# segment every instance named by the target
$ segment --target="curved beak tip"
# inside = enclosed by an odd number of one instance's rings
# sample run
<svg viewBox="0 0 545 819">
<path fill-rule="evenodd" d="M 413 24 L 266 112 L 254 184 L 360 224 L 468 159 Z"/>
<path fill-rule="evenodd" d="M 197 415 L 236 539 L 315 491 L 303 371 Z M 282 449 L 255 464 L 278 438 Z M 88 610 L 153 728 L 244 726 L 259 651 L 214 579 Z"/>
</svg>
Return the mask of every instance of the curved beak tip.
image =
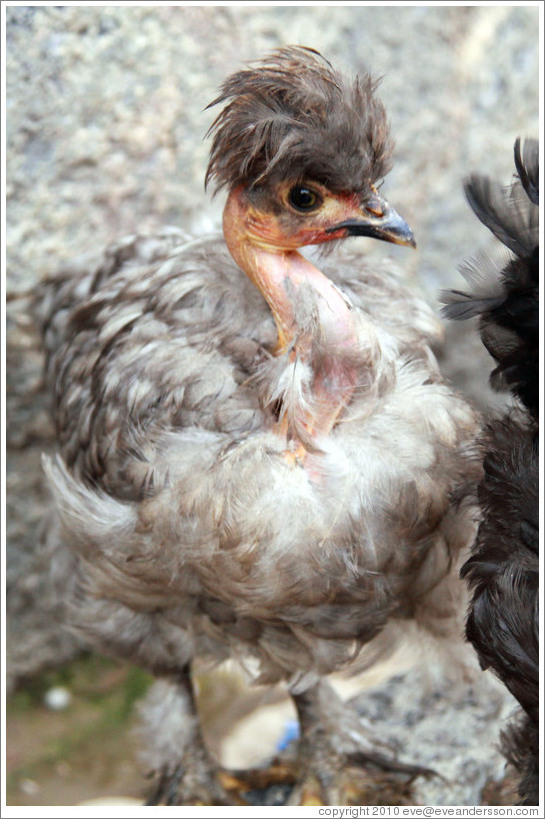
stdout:
<svg viewBox="0 0 545 819">
<path fill-rule="evenodd" d="M 417 244 L 412 233 L 412 231 L 410 237 L 408 237 L 406 241 L 403 241 L 399 243 L 410 247 L 413 249 L 417 249 Z"/>
<path fill-rule="evenodd" d="M 365 236 L 400 245 L 409 246 L 413 248 L 417 246 L 411 229 L 405 220 L 384 200 L 380 199 L 378 213 L 367 210 L 361 210 L 357 215 L 330 228 L 326 232 L 334 232 L 342 229 L 346 230 L 346 236 Z"/>
<path fill-rule="evenodd" d="M 412 231 L 408 224 L 396 214 L 398 218 L 390 225 L 386 224 L 382 230 L 379 227 L 377 234 L 375 234 L 376 238 L 396 244 L 410 247 L 416 250 L 417 244 Z"/>
</svg>

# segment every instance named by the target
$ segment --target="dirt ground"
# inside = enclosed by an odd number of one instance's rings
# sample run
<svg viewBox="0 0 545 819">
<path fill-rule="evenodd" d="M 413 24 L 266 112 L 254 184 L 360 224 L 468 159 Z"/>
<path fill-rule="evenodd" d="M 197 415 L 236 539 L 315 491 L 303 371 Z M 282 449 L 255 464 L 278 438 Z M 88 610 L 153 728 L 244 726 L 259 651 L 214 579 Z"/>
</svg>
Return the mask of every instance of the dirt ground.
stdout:
<svg viewBox="0 0 545 819">
<path fill-rule="evenodd" d="M 153 680 L 135 667 L 85 654 L 61 669 L 40 675 L 18 689 L 8 700 L 6 731 L 7 748 L 6 769 L 7 801 L 8 806 L 29 806 L 99 804 L 143 804 L 149 786 L 139 761 L 133 734 L 138 716 L 137 703 Z M 400 739 L 403 753 L 413 757 L 415 749 L 406 746 L 411 735 L 415 748 L 426 748 L 431 756 L 413 760 L 419 763 L 438 762 L 437 771 L 453 780 L 450 790 L 399 791 L 373 784 L 376 804 L 432 804 L 434 794 L 440 794 L 437 804 L 467 804 L 468 793 L 475 792 L 476 782 L 462 781 L 468 773 L 478 772 L 479 805 L 515 805 L 514 787 L 494 746 L 494 738 L 503 723 L 506 711 L 502 691 L 475 686 L 453 701 L 428 692 L 421 701 L 415 685 L 391 674 L 408 666 L 401 658 L 362 678 L 334 679 L 335 687 L 344 698 L 371 703 L 371 711 L 362 716 L 374 718 L 379 712 L 388 712 L 390 724 L 385 729 Z M 265 763 L 294 736 L 295 712 L 291 701 L 280 688 L 249 688 L 236 668 L 229 666 L 213 673 L 202 671 L 196 677 L 200 714 L 206 742 L 220 763 L 230 768 L 253 767 Z M 273 791 L 256 797 L 259 804 L 279 804 Z M 59 711 L 48 706 L 54 692 L 67 700 Z M 458 767 L 449 768 L 446 760 L 450 755 L 459 756 Z M 453 718 L 462 728 L 463 741 L 452 728 Z M 443 749 L 436 744 L 440 735 Z M 466 734 L 470 741 L 462 747 Z"/>
<path fill-rule="evenodd" d="M 65 671 L 38 678 L 29 686 L 19 691 L 9 700 L 6 725 L 6 780 L 8 805 L 76 805 L 83 800 L 107 795 L 140 797 L 142 791 L 141 775 L 124 732 L 119 730 L 120 725 L 129 727 L 134 717 L 130 708 L 135 697 L 143 692 L 148 682 L 144 675 L 128 667 L 92 658 L 87 658 L 71 664 Z M 48 708 L 44 702 L 45 694 L 54 686 L 62 686 L 63 690 L 70 690 L 71 702 L 65 709 L 57 711 Z"/>
</svg>

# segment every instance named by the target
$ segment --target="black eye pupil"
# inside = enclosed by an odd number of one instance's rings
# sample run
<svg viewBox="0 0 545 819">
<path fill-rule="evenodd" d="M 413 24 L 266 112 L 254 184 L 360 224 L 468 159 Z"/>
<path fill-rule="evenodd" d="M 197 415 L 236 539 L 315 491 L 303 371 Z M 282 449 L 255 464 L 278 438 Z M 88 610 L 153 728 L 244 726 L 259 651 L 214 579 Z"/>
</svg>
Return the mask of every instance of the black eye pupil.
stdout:
<svg viewBox="0 0 545 819">
<path fill-rule="evenodd" d="M 317 195 L 314 191 L 302 186 L 295 186 L 290 192 L 289 196 L 290 202 L 296 209 L 304 211 L 309 210 L 315 207 L 320 203 Z"/>
</svg>

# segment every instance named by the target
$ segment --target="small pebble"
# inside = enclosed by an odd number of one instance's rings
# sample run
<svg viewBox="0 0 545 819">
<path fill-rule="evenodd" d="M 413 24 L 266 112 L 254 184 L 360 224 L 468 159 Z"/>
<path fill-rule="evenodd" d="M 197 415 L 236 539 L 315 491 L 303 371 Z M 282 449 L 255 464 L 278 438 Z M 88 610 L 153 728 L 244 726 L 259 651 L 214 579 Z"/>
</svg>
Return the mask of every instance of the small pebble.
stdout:
<svg viewBox="0 0 545 819">
<path fill-rule="evenodd" d="M 40 786 L 34 781 L 30 779 L 22 779 L 19 784 L 19 786 L 22 792 L 30 796 L 35 795 L 40 791 Z"/>
<path fill-rule="evenodd" d="M 60 686 L 55 686 L 47 691 L 44 697 L 44 702 L 47 708 L 54 711 L 61 711 L 66 709 L 72 703 L 72 696 L 70 692 L 67 688 Z"/>
</svg>

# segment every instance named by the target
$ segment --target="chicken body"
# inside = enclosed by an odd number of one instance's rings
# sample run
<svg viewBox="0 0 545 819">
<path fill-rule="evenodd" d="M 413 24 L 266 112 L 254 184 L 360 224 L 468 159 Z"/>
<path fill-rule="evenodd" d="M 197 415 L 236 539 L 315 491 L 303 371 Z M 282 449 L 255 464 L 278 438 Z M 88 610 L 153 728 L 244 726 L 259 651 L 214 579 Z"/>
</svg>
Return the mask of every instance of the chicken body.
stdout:
<svg viewBox="0 0 545 819">
<path fill-rule="evenodd" d="M 304 465 L 286 459 L 286 440 L 275 431 L 278 402 L 297 387 L 299 361 L 273 355 L 276 338 L 275 324 L 264 300 L 228 256 L 221 237 L 179 244 L 175 231 L 162 238 L 130 240 L 123 249 L 124 262 L 111 272 L 64 279 L 51 306 L 49 379 L 55 386 L 60 462 L 50 468 L 63 518 L 69 530 L 83 587 L 90 585 L 94 593 L 78 600 L 78 618 L 106 647 L 160 671 L 175 670 L 196 655 L 228 656 L 234 651 L 257 655 L 266 680 L 314 678 L 332 671 L 353 656 L 358 645 L 375 637 L 392 614 L 408 617 L 443 576 L 468 535 L 463 516 L 459 528 L 451 521 L 449 493 L 462 487 L 464 449 L 473 430 L 474 415 L 442 382 L 420 324 L 433 329 L 433 316 L 403 288 L 389 269 L 341 283 L 362 322 L 361 378 L 356 396 L 333 432 L 321 440 Z M 384 295 L 389 282 L 391 298 L 402 298 L 403 316 Z M 167 631 L 175 629 L 162 646 L 153 624 Z M 408 329 L 405 316 L 412 309 L 415 320 Z M 145 260 L 150 248 L 162 261 Z"/>
<path fill-rule="evenodd" d="M 363 645 L 372 644 L 391 620 L 412 618 L 441 638 L 456 635 L 463 607 L 456 566 L 474 531 L 471 517 L 454 503 L 478 474 L 468 451 L 478 423 L 473 410 L 442 382 L 432 350 L 441 330 L 430 309 L 404 285 L 391 262 L 372 268 L 348 252 L 320 263 L 321 272 L 295 250 L 300 246 L 342 237 L 355 226 L 392 241 L 413 242 L 404 224 L 370 185 L 364 199 L 313 179 L 311 190 L 325 204 L 304 222 L 296 207 L 279 206 L 286 168 L 279 179 L 230 187 L 224 236 L 190 238 L 173 228 L 151 237 L 128 237 L 94 261 L 73 266 L 45 283 L 39 298 L 60 455 L 45 465 L 60 513 L 56 571 L 67 601 L 68 620 L 89 645 L 141 665 L 173 686 L 159 688 L 148 714 L 150 765 L 159 773 L 155 800 L 175 804 L 225 800 L 199 736 L 188 675 L 195 657 L 250 659 L 259 682 L 285 681 L 294 695 L 303 727 L 301 780 L 320 779 L 320 801 L 344 799 L 331 781 L 342 768 L 343 744 L 332 742 L 324 728 L 329 712 L 341 713 L 319 681 L 330 672 L 349 667 Z M 290 48 L 278 56 L 275 67 L 290 63 L 289 82 L 297 84 L 321 70 L 330 85 L 329 69 L 310 51 Z M 353 715 L 345 718 L 352 751 L 382 760 L 363 737 L 356 743 Z M 296 167 L 297 196 L 312 169 Z M 217 174 L 220 155 L 214 152 L 210 168 Z M 370 142 L 377 162 L 379 139 Z M 309 799 L 302 785 L 297 798 Z"/>
<path fill-rule="evenodd" d="M 497 364 L 490 379 L 495 389 L 511 391 L 515 404 L 501 417 L 489 419 L 479 443 L 485 471 L 477 492 L 481 520 L 471 556 L 461 570 L 474 592 L 466 629 L 483 668 L 491 668 L 521 704 L 521 713 L 504 734 L 502 749 L 519 776 L 519 794 L 522 804 L 539 804 L 539 374 L 539 147 L 537 141 L 527 139 L 522 152 L 519 139 L 515 145 L 515 162 L 518 174 L 508 188 L 483 177 L 472 177 L 465 186 L 468 199 L 477 216 L 510 251 L 497 259 L 481 259 L 466 266 L 466 275 L 474 291 L 447 293 L 445 313 L 456 320 L 478 315 L 481 338 Z"/>
</svg>

